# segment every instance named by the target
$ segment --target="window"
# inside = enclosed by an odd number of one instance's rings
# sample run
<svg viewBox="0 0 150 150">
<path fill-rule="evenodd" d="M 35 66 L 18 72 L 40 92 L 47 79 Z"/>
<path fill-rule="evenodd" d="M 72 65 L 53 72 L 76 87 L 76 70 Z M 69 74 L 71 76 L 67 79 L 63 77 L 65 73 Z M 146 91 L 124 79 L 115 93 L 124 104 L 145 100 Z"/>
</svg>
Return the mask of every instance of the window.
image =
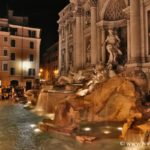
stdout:
<svg viewBox="0 0 150 150">
<path fill-rule="evenodd" d="M 0 27 L 1 32 L 2 31 L 4 31 L 8 32 L 8 27 Z"/>
<path fill-rule="evenodd" d="M 29 60 L 32 61 L 34 61 L 34 55 L 32 54 L 29 55 Z"/>
<path fill-rule="evenodd" d="M 31 68 L 28 70 L 28 75 L 30 76 L 34 76 L 35 74 L 35 69 Z"/>
<path fill-rule="evenodd" d="M 10 70 L 10 74 L 13 75 L 15 75 L 15 68 L 11 68 Z"/>
<path fill-rule="evenodd" d="M 33 49 L 34 49 L 34 42 L 30 42 L 30 48 Z"/>
<path fill-rule="evenodd" d="M 36 32 L 34 31 L 29 30 L 28 33 L 30 38 L 31 37 L 36 37 Z"/>
<path fill-rule="evenodd" d="M 3 51 L 3 56 L 8 56 L 8 51 L 6 50 Z"/>
<path fill-rule="evenodd" d="M 13 35 L 17 35 L 17 28 L 10 28 L 10 34 Z"/>
<path fill-rule="evenodd" d="M 16 44 L 15 40 L 11 40 L 11 46 L 14 47 L 16 46 Z"/>
<path fill-rule="evenodd" d="M 7 71 L 8 69 L 8 65 L 9 64 L 5 63 L 3 65 L 3 71 Z"/>
<path fill-rule="evenodd" d="M 11 53 L 11 60 L 15 60 L 16 56 L 15 58 L 15 53 Z"/>
<path fill-rule="evenodd" d="M 4 42 L 7 42 L 8 40 L 8 38 L 6 37 L 4 37 Z"/>
</svg>

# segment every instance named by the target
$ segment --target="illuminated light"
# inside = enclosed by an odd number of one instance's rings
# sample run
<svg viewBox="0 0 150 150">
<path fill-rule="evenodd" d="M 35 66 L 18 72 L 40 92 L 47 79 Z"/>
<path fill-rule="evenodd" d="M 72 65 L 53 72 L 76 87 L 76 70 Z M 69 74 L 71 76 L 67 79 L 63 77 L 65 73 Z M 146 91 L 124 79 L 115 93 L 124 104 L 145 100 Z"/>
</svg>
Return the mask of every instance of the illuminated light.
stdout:
<svg viewBox="0 0 150 150">
<path fill-rule="evenodd" d="M 43 81 L 47 81 L 44 79 L 40 79 L 40 81 L 45 82 Z"/>
<path fill-rule="evenodd" d="M 52 120 L 54 120 L 55 116 L 55 114 L 53 113 L 49 114 L 46 114 L 45 116 Z"/>
<path fill-rule="evenodd" d="M 132 146 L 132 145 L 128 147 L 124 147 L 123 150 L 145 150 L 145 147 L 143 146 Z M 134 145 L 135 144 L 136 145 L 138 143 L 130 143 Z M 139 144 L 140 144 L 140 143 L 139 142 Z"/>
<path fill-rule="evenodd" d="M 29 101 L 30 102 L 26 102 L 28 103 L 24 105 L 24 108 L 29 107 L 31 106 L 31 102 Z"/>
<path fill-rule="evenodd" d="M 31 124 L 30 126 L 31 128 L 35 128 L 37 126 L 35 124 Z"/>
<path fill-rule="evenodd" d="M 27 105 L 30 105 L 31 103 L 31 101 L 29 101 L 28 100 Z"/>
<path fill-rule="evenodd" d="M 117 130 L 122 131 L 122 127 L 118 127 Z"/>
<path fill-rule="evenodd" d="M 106 126 L 107 130 L 108 129 L 112 128 L 110 126 Z"/>
<path fill-rule="evenodd" d="M 110 134 L 111 132 L 107 130 L 104 130 L 103 133 L 106 134 Z"/>
<path fill-rule="evenodd" d="M 35 131 L 33 132 L 37 133 L 41 133 L 42 131 L 38 128 L 37 128 L 33 130 Z"/>
<path fill-rule="evenodd" d="M 39 71 L 38 76 L 41 76 L 41 72 L 40 73 Z"/>
<path fill-rule="evenodd" d="M 31 63 L 28 61 L 23 61 L 23 70 L 26 71 L 30 68 L 31 68 Z"/>
<path fill-rule="evenodd" d="M 91 131 L 91 128 L 90 127 L 86 127 L 82 129 L 85 131 Z"/>
<path fill-rule="evenodd" d="M 36 108 L 36 111 L 41 112 L 43 112 L 43 109 L 42 108 L 38 108 L 37 110 Z"/>
<path fill-rule="evenodd" d="M 31 110 L 32 112 L 37 114 L 39 116 L 43 116 L 43 112 L 44 114 L 43 109 L 39 108 L 34 108 L 36 109 Z"/>
<path fill-rule="evenodd" d="M 43 71 L 42 67 L 40 70 L 41 74 Z"/>
<path fill-rule="evenodd" d="M 55 70 L 54 71 L 54 75 L 57 76 L 58 76 L 59 72 L 59 70 L 57 69 Z"/>
</svg>

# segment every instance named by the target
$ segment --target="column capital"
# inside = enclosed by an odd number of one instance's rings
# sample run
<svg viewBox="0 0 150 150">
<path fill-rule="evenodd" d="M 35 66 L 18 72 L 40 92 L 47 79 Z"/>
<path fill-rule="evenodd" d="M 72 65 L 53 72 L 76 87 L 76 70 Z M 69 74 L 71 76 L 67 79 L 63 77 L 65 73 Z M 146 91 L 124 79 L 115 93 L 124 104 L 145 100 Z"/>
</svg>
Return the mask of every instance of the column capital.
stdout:
<svg viewBox="0 0 150 150">
<path fill-rule="evenodd" d="M 84 15 L 84 10 L 81 6 L 77 6 L 76 9 L 76 16 L 80 16 Z"/>
<path fill-rule="evenodd" d="M 96 7 L 97 5 L 97 0 L 89 0 L 90 6 L 92 7 Z"/>
</svg>

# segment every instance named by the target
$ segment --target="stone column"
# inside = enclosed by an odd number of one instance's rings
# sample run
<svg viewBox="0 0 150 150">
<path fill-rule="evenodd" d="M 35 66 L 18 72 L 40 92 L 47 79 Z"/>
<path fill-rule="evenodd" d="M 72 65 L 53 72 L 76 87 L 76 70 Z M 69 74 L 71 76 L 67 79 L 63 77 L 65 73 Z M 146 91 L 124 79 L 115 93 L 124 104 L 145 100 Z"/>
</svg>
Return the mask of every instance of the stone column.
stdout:
<svg viewBox="0 0 150 150">
<path fill-rule="evenodd" d="M 97 54 L 98 56 L 97 51 L 97 35 L 96 20 L 96 7 L 97 1 L 95 0 L 90 0 L 91 4 L 91 64 L 96 64 L 97 62 Z"/>
<path fill-rule="evenodd" d="M 64 30 L 65 28 L 65 47 L 66 51 L 65 56 L 65 67 L 66 65 L 65 72 L 67 73 L 69 65 L 68 67 L 69 64 L 68 59 L 68 27 L 66 22 L 65 26 Z"/>
<path fill-rule="evenodd" d="M 101 46 L 101 32 L 100 28 L 98 28 L 97 35 L 97 55 L 98 53 L 97 57 L 97 61 L 102 61 L 101 58 L 101 54 L 102 56 L 101 51 L 102 47 Z M 98 45 L 98 43 L 99 43 L 99 44 Z"/>
<path fill-rule="evenodd" d="M 146 61 L 146 53 L 145 49 L 146 51 L 145 44 L 145 32 L 146 34 L 145 29 L 145 20 L 144 13 L 145 15 L 144 2 L 142 1 L 140 1 L 140 5 L 141 17 L 141 61 L 144 62 Z"/>
<path fill-rule="evenodd" d="M 81 19 L 81 49 L 82 51 L 81 56 L 82 54 L 81 58 L 82 58 L 81 63 L 82 67 L 81 65 L 82 69 L 84 66 L 84 28 L 83 30 L 84 26 L 84 18 L 82 14 Z"/>
<path fill-rule="evenodd" d="M 81 29 L 81 22 L 82 8 L 79 6 L 77 6 L 76 15 L 76 45 L 75 60 L 75 68 L 77 68 L 77 69 L 81 67 L 82 65 L 82 44 Z"/>
<path fill-rule="evenodd" d="M 59 66 L 58 64 L 59 74 L 61 70 L 62 65 L 61 67 L 61 64 L 62 60 L 61 59 L 61 55 L 62 51 L 61 53 L 62 45 L 61 46 L 62 42 L 62 35 L 61 34 L 62 30 L 60 28 L 59 33 L 59 53 L 58 60 Z"/>
<path fill-rule="evenodd" d="M 130 27 L 130 20 L 127 20 L 127 61 L 130 62 L 131 58 L 131 45 L 130 34 L 131 36 Z"/>
<path fill-rule="evenodd" d="M 140 1 L 138 0 L 131 0 L 130 3 L 130 21 L 131 33 L 130 31 L 131 37 L 131 63 L 136 63 L 140 62 L 141 48 L 141 40 L 140 25 Z"/>
<path fill-rule="evenodd" d="M 106 51 L 104 42 L 105 40 L 105 31 L 103 27 L 101 30 L 101 38 L 102 44 L 101 42 L 102 48 L 101 47 L 102 50 L 101 55 L 102 59 L 101 57 L 103 63 L 105 64 L 106 60 Z"/>
</svg>

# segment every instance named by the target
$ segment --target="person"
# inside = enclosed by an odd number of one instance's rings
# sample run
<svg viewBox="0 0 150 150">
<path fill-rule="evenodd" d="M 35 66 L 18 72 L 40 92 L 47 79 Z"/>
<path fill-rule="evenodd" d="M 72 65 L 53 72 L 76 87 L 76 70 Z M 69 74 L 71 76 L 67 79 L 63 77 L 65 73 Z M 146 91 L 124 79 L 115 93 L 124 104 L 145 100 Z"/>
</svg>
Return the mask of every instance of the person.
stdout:
<svg viewBox="0 0 150 150">
<path fill-rule="evenodd" d="M 117 63 L 117 59 L 118 55 L 122 55 L 122 53 L 120 49 L 119 48 L 120 44 L 120 40 L 117 34 L 114 34 L 114 33 L 113 29 L 109 29 L 108 32 L 109 33 L 105 41 L 104 40 L 104 45 L 106 42 L 106 49 L 109 54 L 109 58 L 108 63 L 114 64 L 112 63 Z"/>
</svg>

